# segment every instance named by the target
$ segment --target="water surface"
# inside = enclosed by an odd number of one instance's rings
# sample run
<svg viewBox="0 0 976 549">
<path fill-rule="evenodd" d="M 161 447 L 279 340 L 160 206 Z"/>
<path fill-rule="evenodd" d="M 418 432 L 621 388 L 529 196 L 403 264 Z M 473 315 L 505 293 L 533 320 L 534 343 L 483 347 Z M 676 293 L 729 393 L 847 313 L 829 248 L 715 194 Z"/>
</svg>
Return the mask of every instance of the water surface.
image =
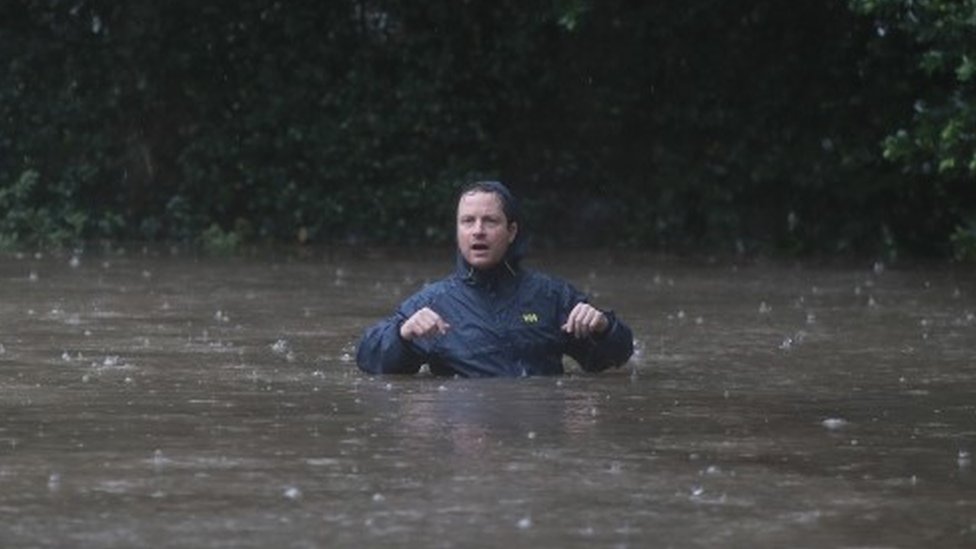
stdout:
<svg viewBox="0 0 976 549">
<path fill-rule="evenodd" d="M 353 363 L 358 335 L 421 285 L 448 272 L 450 253 L 340 252 L 225 259 L 142 252 L 0 257 L 0 545 L 42 547 L 523 547 L 976 547 L 976 486 L 971 455 L 976 449 L 976 279 L 969 271 L 946 267 L 820 266 L 768 263 L 696 262 L 612 253 L 561 253 L 538 258 L 529 264 L 568 278 L 632 325 L 638 350 L 628 366 L 598 375 L 486 380 L 366 376 Z"/>
</svg>

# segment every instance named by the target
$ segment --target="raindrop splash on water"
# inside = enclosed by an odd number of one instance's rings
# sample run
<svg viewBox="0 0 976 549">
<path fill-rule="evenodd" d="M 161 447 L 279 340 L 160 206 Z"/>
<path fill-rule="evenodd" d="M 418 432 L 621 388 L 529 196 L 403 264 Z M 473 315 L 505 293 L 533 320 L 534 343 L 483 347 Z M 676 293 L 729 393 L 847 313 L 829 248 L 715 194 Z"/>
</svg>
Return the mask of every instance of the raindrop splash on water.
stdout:
<svg viewBox="0 0 976 549">
<path fill-rule="evenodd" d="M 829 430 L 838 430 L 843 428 L 847 426 L 848 424 L 847 420 L 840 418 L 827 418 L 820 423 Z"/>
<path fill-rule="evenodd" d="M 61 484 L 61 476 L 58 472 L 54 472 L 49 475 L 47 486 L 49 491 L 54 492 L 60 490 Z"/>
<path fill-rule="evenodd" d="M 286 354 L 289 350 L 289 345 L 287 341 L 283 339 L 279 339 L 271 345 L 271 349 L 274 353 L 279 354 Z"/>
</svg>

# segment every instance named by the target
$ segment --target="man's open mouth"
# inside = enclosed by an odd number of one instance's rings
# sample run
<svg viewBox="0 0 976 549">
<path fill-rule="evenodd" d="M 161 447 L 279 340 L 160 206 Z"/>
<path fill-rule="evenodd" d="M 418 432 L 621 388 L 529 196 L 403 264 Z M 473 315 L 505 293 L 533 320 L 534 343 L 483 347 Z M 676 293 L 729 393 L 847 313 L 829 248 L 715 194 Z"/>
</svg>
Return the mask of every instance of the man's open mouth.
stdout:
<svg viewBox="0 0 976 549">
<path fill-rule="evenodd" d="M 471 249 L 474 251 L 486 251 L 490 248 L 487 244 L 481 243 L 476 243 L 471 245 Z"/>
</svg>

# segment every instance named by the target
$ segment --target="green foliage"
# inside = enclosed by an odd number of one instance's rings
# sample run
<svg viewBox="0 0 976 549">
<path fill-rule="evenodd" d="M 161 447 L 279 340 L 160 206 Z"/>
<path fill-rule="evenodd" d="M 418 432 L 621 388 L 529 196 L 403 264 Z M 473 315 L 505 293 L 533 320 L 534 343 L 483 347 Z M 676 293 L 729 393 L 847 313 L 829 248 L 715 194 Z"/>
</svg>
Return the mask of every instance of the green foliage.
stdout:
<svg viewBox="0 0 976 549">
<path fill-rule="evenodd" d="M 933 171 L 946 176 L 976 176 L 976 87 L 972 78 L 976 70 L 976 41 L 976 0 L 852 0 L 852 6 L 864 13 L 875 17 L 882 38 L 889 32 L 902 34 L 915 47 L 914 60 L 907 58 L 925 78 L 916 81 L 926 84 L 918 88 L 911 128 L 899 130 L 884 141 L 884 154 L 887 159 L 897 162 L 918 173 Z"/>
<path fill-rule="evenodd" d="M 70 201 L 58 200 L 39 200 L 35 198 L 40 194 L 38 172 L 30 169 L 22 173 L 18 179 L 8 186 L 0 186 L 0 249 L 12 249 L 24 243 L 35 248 L 62 247 L 78 242 L 88 218 L 85 213 L 74 208 Z"/>
<path fill-rule="evenodd" d="M 976 262 L 976 221 L 970 221 L 968 225 L 958 227 L 951 237 L 953 247 L 954 257 L 957 261 L 966 262 Z"/>
<path fill-rule="evenodd" d="M 944 199 L 938 212 L 945 220 L 944 226 L 958 225 L 976 216 L 976 189 L 973 184 L 976 174 L 976 63 L 976 0 L 851 0 L 852 8 L 874 19 L 877 30 L 876 47 L 878 51 L 896 51 L 902 54 L 909 81 L 914 85 L 911 109 L 905 108 L 904 123 L 883 140 L 883 156 L 911 176 L 936 190 Z M 971 245 L 971 230 L 956 229 L 951 239 L 956 252 Z"/>
<path fill-rule="evenodd" d="M 951 252 L 949 239 L 976 204 L 976 194 L 960 183 L 974 172 L 972 2 L 873 0 L 798 3 L 695 0 L 687 3 L 568 0 L 528 3 L 515 0 L 276 2 L 272 0 L 72 3 L 13 0 L 0 7 L 0 121 L 0 246 L 57 246 L 97 237 L 191 242 L 215 252 L 233 252 L 249 241 L 302 242 L 449 242 L 455 188 L 474 177 L 504 179 L 526 200 L 527 226 L 541 240 L 678 249 L 700 247 L 797 253 L 847 251 Z M 918 68 L 906 79 L 905 59 Z"/>
<path fill-rule="evenodd" d="M 215 222 L 202 232 L 199 239 L 199 243 L 206 252 L 217 255 L 230 255 L 239 251 L 242 240 L 241 235 L 235 231 L 225 231 L 218 225 Z"/>
</svg>

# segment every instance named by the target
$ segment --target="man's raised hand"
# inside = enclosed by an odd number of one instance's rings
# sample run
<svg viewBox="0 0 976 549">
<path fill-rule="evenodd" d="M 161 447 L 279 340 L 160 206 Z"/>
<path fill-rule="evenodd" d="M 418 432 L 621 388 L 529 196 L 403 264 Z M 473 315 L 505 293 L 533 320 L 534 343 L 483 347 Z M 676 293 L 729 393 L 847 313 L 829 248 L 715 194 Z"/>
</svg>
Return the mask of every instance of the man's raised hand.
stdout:
<svg viewBox="0 0 976 549">
<path fill-rule="evenodd" d="M 440 317 L 440 315 L 428 307 L 424 307 L 416 312 L 401 325 L 399 332 L 402 339 L 409 341 L 417 338 L 421 338 L 444 334 L 450 329 L 450 325 Z"/>
<path fill-rule="evenodd" d="M 576 305 L 569 314 L 566 322 L 562 327 L 563 331 L 577 338 L 585 338 L 600 334 L 606 331 L 609 326 L 609 321 L 604 313 L 587 303 L 581 302 Z"/>
</svg>

